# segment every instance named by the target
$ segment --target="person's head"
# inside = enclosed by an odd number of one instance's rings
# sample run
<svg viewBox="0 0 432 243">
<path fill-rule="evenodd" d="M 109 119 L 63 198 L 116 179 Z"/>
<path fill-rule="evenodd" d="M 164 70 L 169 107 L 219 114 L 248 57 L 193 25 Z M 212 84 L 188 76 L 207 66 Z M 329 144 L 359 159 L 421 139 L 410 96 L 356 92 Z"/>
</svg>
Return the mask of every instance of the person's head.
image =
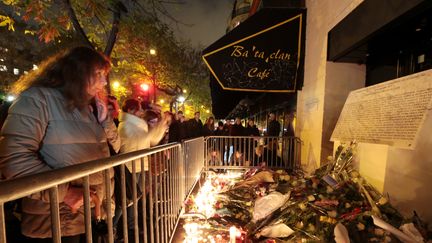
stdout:
<svg viewBox="0 0 432 243">
<path fill-rule="evenodd" d="M 150 102 L 146 100 L 142 100 L 144 101 L 141 101 L 141 106 L 143 110 L 149 110 L 151 109 L 150 104 Z"/>
<path fill-rule="evenodd" d="M 194 118 L 195 120 L 199 120 L 200 118 L 200 112 L 195 112 L 194 114 Z"/>
<path fill-rule="evenodd" d="M 236 117 L 235 120 L 235 124 L 237 125 L 241 125 L 241 119 L 238 117 Z"/>
<path fill-rule="evenodd" d="M 57 54 L 47 59 L 39 65 L 39 68 L 21 77 L 15 84 L 12 91 L 17 94 L 33 86 L 54 88 L 59 89 L 63 94 L 67 101 L 67 106 L 71 109 L 75 108 L 82 109 L 86 108 L 90 100 L 95 97 L 98 93 L 104 92 L 104 86 L 106 85 L 108 76 L 111 66 L 110 60 L 102 54 L 88 47 L 76 47 Z"/>
<path fill-rule="evenodd" d="M 249 118 L 248 121 L 248 125 L 252 127 L 254 126 L 254 120 L 251 118 Z"/>
<path fill-rule="evenodd" d="M 183 112 L 182 111 L 178 111 L 176 114 L 176 120 L 180 120 L 183 116 Z"/>
<path fill-rule="evenodd" d="M 274 113 L 270 113 L 269 116 L 270 121 L 271 120 L 275 120 L 276 118 L 276 117 Z"/>
<path fill-rule="evenodd" d="M 213 117 L 209 117 L 207 120 L 206 124 L 209 125 L 213 125 L 214 127 L 214 118 Z"/>
<path fill-rule="evenodd" d="M 122 107 L 122 111 L 136 116 L 141 117 L 144 115 L 144 110 L 143 110 L 139 101 L 135 99 L 128 99 L 124 101 Z"/>
<path fill-rule="evenodd" d="M 219 121 L 218 124 L 218 129 L 222 130 L 224 125 L 222 121 Z"/>
<path fill-rule="evenodd" d="M 154 111 L 150 110 L 146 110 L 144 113 L 144 119 L 148 124 L 151 128 L 156 126 L 158 122 L 160 117 L 159 114 Z"/>
</svg>

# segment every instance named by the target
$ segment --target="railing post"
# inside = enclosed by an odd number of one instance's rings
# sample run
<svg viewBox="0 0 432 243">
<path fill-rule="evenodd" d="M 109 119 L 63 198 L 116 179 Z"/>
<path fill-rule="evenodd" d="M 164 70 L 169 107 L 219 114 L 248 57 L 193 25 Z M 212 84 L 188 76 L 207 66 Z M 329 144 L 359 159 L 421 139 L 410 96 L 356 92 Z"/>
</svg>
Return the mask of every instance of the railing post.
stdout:
<svg viewBox="0 0 432 243">
<path fill-rule="evenodd" d="M 4 242 L 6 243 L 6 233 L 5 220 L 4 203 L 0 203 L 0 242 Z"/>
<path fill-rule="evenodd" d="M 49 192 L 50 204 L 51 218 L 52 238 L 54 243 L 60 243 L 61 241 L 61 233 L 60 224 L 59 209 L 58 192 L 58 188 L 59 187 L 55 186 L 51 188 L 50 188 Z"/>
<path fill-rule="evenodd" d="M 108 230 L 108 241 L 109 243 L 113 243 L 114 242 L 113 231 L 112 213 L 111 210 L 111 184 L 110 169 L 106 169 L 104 172 L 105 181 L 106 199 L 106 219 Z"/>
<path fill-rule="evenodd" d="M 84 177 L 84 181 L 83 185 L 84 189 L 84 213 L 85 223 L 86 241 L 88 243 L 92 243 L 92 237 L 91 220 L 91 216 L 90 197 L 89 180 L 89 176 L 85 176 L 87 177 Z"/>
</svg>

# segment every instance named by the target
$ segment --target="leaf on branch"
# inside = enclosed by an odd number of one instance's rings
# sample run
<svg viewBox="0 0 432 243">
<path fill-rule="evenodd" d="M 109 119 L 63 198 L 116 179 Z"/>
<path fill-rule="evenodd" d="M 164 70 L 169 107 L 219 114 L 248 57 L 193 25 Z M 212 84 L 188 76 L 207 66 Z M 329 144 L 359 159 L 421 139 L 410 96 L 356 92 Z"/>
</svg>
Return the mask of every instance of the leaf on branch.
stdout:
<svg viewBox="0 0 432 243">
<path fill-rule="evenodd" d="M 70 30 L 71 24 L 70 19 L 68 15 L 64 15 L 57 17 L 57 21 L 59 25 L 63 28 L 67 30 Z"/>
<path fill-rule="evenodd" d="M 7 26 L 9 31 L 15 31 L 14 27 L 14 23 L 15 23 L 13 19 L 7 16 L 0 15 L 0 27 L 4 27 Z"/>
<path fill-rule="evenodd" d="M 6 5 L 15 5 L 19 3 L 19 0 L 3 0 L 3 3 Z"/>
<path fill-rule="evenodd" d="M 39 40 L 41 41 L 45 41 L 43 42 L 48 43 L 54 40 L 56 40 L 54 39 L 60 36 L 60 35 L 59 31 L 54 27 L 50 25 L 46 25 L 41 28 L 38 33 L 39 35 Z"/>
<path fill-rule="evenodd" d="M 29 30 L 24 30 L 24 34 L 36 35 L 35 34 L 37 33 L 35 31 Z"/>
</svg>

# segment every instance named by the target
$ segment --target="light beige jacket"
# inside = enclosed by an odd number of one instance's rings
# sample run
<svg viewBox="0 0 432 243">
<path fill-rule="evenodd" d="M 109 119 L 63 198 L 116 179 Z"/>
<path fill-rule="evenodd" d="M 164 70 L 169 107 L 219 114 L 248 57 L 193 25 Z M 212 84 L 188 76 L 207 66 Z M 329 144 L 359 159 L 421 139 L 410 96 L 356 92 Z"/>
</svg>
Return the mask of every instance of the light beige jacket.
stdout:
<svg viewBox="0 0 432 243">
<path fill-rule="evenodd" d="M 157 144 L 162 138 L 166 129 L 160 124 L 153 129 L 149 130 L 148 125 L 146 121 L 132 114 L 125 112 L 121 112 L 119 116 L 119 124 L 118 131 L 121 141 L 120 153 L 124 153 L 136 151 L 148 148 Z M 141 172 L 141 164 L 140 160 L 135 160 L 136 172 Z M 144 170 L 148 172 L 148 157 L 146 156 L 144 160 Z M 132 172 L 132 162 L 126 163 L 126 165 L 130 172 Z"/>
</svg>

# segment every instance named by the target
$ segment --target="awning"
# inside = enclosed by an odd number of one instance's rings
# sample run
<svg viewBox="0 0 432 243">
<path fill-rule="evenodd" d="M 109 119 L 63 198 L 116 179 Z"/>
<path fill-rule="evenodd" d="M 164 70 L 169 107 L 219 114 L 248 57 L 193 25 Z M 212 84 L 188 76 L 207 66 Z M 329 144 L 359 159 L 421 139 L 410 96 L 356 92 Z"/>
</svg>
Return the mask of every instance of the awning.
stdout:
<svg viewBox="0 0 432 243">
<path fill-rule="evenodd" d="M 304 47 L 306 14 L 306 9 L 290 8 L 263 8 L 203 51 L 203 59 L 208 67 L 211 74 L 210 84 L 212 96 L 213 110 L 214 115 L 221 118 L 227 116 L 230 111 L 236 107 L 240 101 L 246 98 L 253 100 L 264 92 L 293 93 L 303 86 Z"/>
<path fill-rule="evenodd" d="M 203 52 L 203 58 L 213 76 L 218 82 L 224 90 L 248 91 L 257 92 L 295 92 L 302 84 L 303 72 L 305 22 L 306 18 L 304 9 L 280 8 L 264 8 L 207 48 Z"/>
</svg>

